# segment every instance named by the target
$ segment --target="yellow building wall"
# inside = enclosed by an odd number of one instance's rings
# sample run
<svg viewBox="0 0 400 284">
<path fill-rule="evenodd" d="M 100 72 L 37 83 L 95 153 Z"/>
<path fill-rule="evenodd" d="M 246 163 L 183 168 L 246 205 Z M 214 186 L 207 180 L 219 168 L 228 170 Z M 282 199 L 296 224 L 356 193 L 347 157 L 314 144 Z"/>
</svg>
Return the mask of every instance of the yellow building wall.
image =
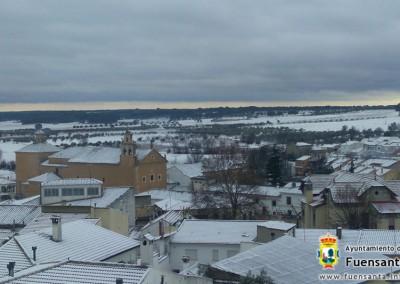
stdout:
<svg viewBox="0 0 400 284">
<path fill-rule="evenodd" d="M 102 227 L 121 234 L 127 236 L 129 235 L 129 230 L 128 215 L 121 211 L 116 210 L 111 208 L 96 208 L 92 207 L 90 215 L 91 218 L 101 218 L 101 225 Z"/>
<path fill-rule="evenodd" d="M 376 227 L 375 229 L 379 229 L 388 230 L 389 228 L 390 221 L 390 217 L 389 216 L 379 215 L 381 214 L 374 216 L 372 222 L 373 227 L 377 226 Z M 399 230 L 400 228 L 400 216 L 394 216 L 391 218 L 394 218 L 394 228 L 395 230 Z"/>
<path fill-rule="evenodd" d="M 135 185 L 136 192 L 139 193 L 155 188 L 167 188 L 167 175 L 166 162 L 164 158 L 157 152 L 153 150 L 144 158 L 136 168 L 135 175 L 136 180 Z M 152 182 L 151 180 L 151 175 L 155 176 Z M 143 181 L 143 177 L 145 177 L 145 181 Z M 160 180 L 159 176 L 160 174 Z"/>
<path fill-rule="evenodd" d="M 36 153 L 38 152 L 16 152 L 16 179 L 17 195 L 21 197 L 22 191 L 22 183 L 26 181 L 30 178 L 37 176 L 41 174 L 40 169 L 40 164 L 45 161 L 46 161 L 48 156 L 55 152 Z"/>
</svg>

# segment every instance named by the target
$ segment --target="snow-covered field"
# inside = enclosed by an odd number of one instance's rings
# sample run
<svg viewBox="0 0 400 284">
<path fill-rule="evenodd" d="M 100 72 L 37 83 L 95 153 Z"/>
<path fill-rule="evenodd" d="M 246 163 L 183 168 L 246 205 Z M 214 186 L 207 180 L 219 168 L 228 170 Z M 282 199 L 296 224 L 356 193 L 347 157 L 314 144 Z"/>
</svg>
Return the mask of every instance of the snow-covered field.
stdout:
<svg viewBox="0 0 400 284">
<path fill-rule="evenodd" d="M 183 126 L 190 126 L 194 127 L 199 126 L 217 124 L 222 124 L 226 125 L 240 123 L 250 126 L 260 123 L 265 123 L 259 127 L 286 127 L 311 131 L 340 130 L 345 124 L 348 128 L 355 127 L 360 130 L 371 128 L 373 130 L 379 127 L 385 130 L 393 122 L 400 123 L 400 118 L 399 113 L 393 110 L 372 110 L 330 115 L 322 115 L 316 116 L 308 115 L 297 115 L 277 116 L 273 117 L 267 116 L 260 116 L 256 118 L 247 119 L 243 117 L 231 117 L 216 121 L 209 119 L 204 119 L 200 122 L 193 120 L 182 120 L 178 123 Z M 173 137 L 176 135 L 173 130 L 163 128 L 161 124 L 169 122 L 167 118 L 142 120 L 147 124 L 158 124 L 161 128 L 133 131 L 133 138 L 137 141 L 148 144 L 152 138 L 160 137 L 163 138 L 168 137 L 164 143 L 157 139 L 154 147 L 160 146 L 171 147 L 168 136 Z M 15 160 L 15 151 L 30 143 L 16 143 L 11 141 L 9 142 L 0 142 L 0 148 L 3 152 L 3 159 L 8 161 Z M 123 135 L 123 131 L 116 131 L 111 129 L 104 136 L 88 137 L 88 143 L 111 141 L 109 142 L 121 141 Z M 9 121 L 7 122 L 0 122 L 0 130 L 7 130 L 29 128 L 34 129 L 35 125 L 23 125 L 17 122 Z M 55 130 L 75 129 L 72 127 L 80 124 L 76 123 L 61 123 L 59 124 L 42 124 L 43 128 L 49 128 Z M 59 145 L 63 143 L 81 143 L 76 139 L 66 139 L 62 140 L 58 138 L 55 142 L 49 138 L 48 143 Z M 88 132 L 81 128 L 75 128 L 77 134 L 97 134 L 94 132 Z M 67 136 L 67 133 L 59 133 L 59 137 L 63 135 Z M 175 156 L 170 158 L 175 161 Z M 97 133 L 98 134 L 103 133 L 104 131 Z"/>
<path fill-rule="evenodd" d="M 303 129 L 307 131 L 311 131 L 340 130 L 344 124 L 350 128 L 353 126 L 360 130 L 371 128 L 373 129 L 380 127 L 386 130 L 389 125 L 394 122 L 400 123 L 400 118 L 399 113 L 394 110 L 371 110 L 367 111 L 363 111 L 329 115 L 317 115 L 319 116 L 305 115 L 269 116 L 262 116 L 255 118 L 248 119 L 244 118 L 236 119 L 231 118 L 229 119 L 215 122 L 210 119 L 203 119 L 201 123 L 194 120 L 182 120 L 178 122 L 183 126 L 195 126 L 217 124 L 232 124 L 241 123 L 249 125 L 254 125 L 258 123 L 267 123 L 268 121 L 272 124 L 265 125 L 265 127 L 269 126 L 274 127 L 287 127 L 297 129 Z"/>
<path fill-rule="evenodd" d="M 0 142 L 0 148 L 2 151 L 2 156 L 3 160 L 10 161 L 15 160 L 15 151 L 16 151 L 29 144 L 31 143 L 17 143 L 13 141 L 9 141 L 11 142 Z"/>
</svg>

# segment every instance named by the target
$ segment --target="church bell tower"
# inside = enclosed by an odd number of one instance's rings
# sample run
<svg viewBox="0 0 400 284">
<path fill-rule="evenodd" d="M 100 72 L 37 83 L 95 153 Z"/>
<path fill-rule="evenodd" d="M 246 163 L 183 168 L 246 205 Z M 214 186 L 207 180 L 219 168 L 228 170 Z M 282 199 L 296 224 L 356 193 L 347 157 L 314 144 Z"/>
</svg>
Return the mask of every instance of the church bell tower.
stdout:
<svg viewBox="0 0 400 284">
<path fill-rule="evenodd" d="M 123 140 L 121 144 L 121 156 L 124 157 L 135 157 L 136 153 L 136 145 L 133 141 L 132 137 L 132 133 L 128 130 L 127 129 L 124 135 Z"/>
</svg>

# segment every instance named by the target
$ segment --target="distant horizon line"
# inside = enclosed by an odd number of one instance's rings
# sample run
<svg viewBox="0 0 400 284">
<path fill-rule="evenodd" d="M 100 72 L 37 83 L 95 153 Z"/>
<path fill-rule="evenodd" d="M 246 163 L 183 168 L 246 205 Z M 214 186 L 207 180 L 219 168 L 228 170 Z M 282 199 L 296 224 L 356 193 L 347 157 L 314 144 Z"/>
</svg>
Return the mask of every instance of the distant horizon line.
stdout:
<svg viewBox="0 0 400 284">
<path fill-rule="evenodd" d="M 153 102 L 139 101 L 135 102 L 131 101 L 98 101 L 76 102 L 32 103 L 4 103 L 0 104 L 0 112 L 39 111 L 49 111 L 53 110 L 58 111 L 68 111 L 75 110 L 79 111 L 114 110 L 137 109 L 190 109 L 207 108 L 230 107 L 248 107 L 252 106 L 257 107 L 303 107 L 326 106 L 382 106 L 397 105 L 400 100 L 374 100 L 366 101 L 301 101 L 279 102 L 251 101 L 253 102 L 237 101 L 222 102 L 224 101 L 208 102 Z"/>
</svg>

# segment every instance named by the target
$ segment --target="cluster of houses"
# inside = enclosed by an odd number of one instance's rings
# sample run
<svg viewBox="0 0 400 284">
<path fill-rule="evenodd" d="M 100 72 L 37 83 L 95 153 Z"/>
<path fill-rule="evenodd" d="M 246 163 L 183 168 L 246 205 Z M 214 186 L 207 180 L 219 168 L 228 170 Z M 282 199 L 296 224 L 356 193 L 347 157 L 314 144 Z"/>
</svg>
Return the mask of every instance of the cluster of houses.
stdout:
<svg viewBox="0 0 400 284">
<path fill-rule="evenodd" d="M 17 173 L 13 178 L 11 173 L 1 172 L 3 180 L 14 181 L 14 189 L 0 203 L 0 283 L 191 283 L 195 284 L 218 283 L 236 283 L 249 273 L 257 276 L 264 270 L 274 283 L 303 283 L 318 282 L 320 273 L 389 274 L 399 271 L 396 267 L 365 268 L 348 266 L 340 260 L 334 271 L 324 271 L 317 257 L 321 236 L 329 233 L 338 237 L 338 246 L 352 245 L 357 246 L 374 244 L 394 246 L 400 235 L 397 230 L 400 226 L 400 180 L 393 180 L 394 175 L 357 170 L 361 166 L 389 169 L 396 173 L 399 164 L 388 159 L 368 159 L 361 164 L 353 161 L 354 172 L 342 168 L 330 174 L 312 174 L 282 187 L 260 186 L 252 198 L 258 205 L 253 214 L 257 220 L 219 220 L 216 208 L 202 208 L 193 203 L 190 190 L 202 191 L 214 185 L 214 180 L 203 175 L 200 163 L 191 164 L 169 163 L 165 157 L 155 150 L 138 149 L 129 130 L 124 134 L 120 149 L 101 147 L 74 147 L 61 150 L 46 143 L 43 134 L 39 130 L 35 142 L 17 151 Z M 377 252 L 373 253 L 358 252 L 351 255 L 356 258 L 390 259 L 398 253 Z M 349 253 L 344 250 L 340 258 L 345 258 Z M 321 156 L 324 149 L 316 149 Z M 299 147 L 309 147 L 303 143 Z M 338 283 L 348 283 L 342 279 Z M 353 283 L 362 283 L 362 279 Z"/>
<path fill-rule="evenodd" d="M 302 142 L 296 143 L 294 151 L 299 157 L 295 162 L 293 170 L 293 175 L 297 177 L 302 177 L 315 172 L 322 167 L 334 171 L 346 170 L 362 174 L 375 174 L 386 179 L 400 179 L 400 137 L 379 137 L 377 138 L 367 138 L 360 141 L 349 141 L 343 144 L 315 145 Z"/>
</svg>

